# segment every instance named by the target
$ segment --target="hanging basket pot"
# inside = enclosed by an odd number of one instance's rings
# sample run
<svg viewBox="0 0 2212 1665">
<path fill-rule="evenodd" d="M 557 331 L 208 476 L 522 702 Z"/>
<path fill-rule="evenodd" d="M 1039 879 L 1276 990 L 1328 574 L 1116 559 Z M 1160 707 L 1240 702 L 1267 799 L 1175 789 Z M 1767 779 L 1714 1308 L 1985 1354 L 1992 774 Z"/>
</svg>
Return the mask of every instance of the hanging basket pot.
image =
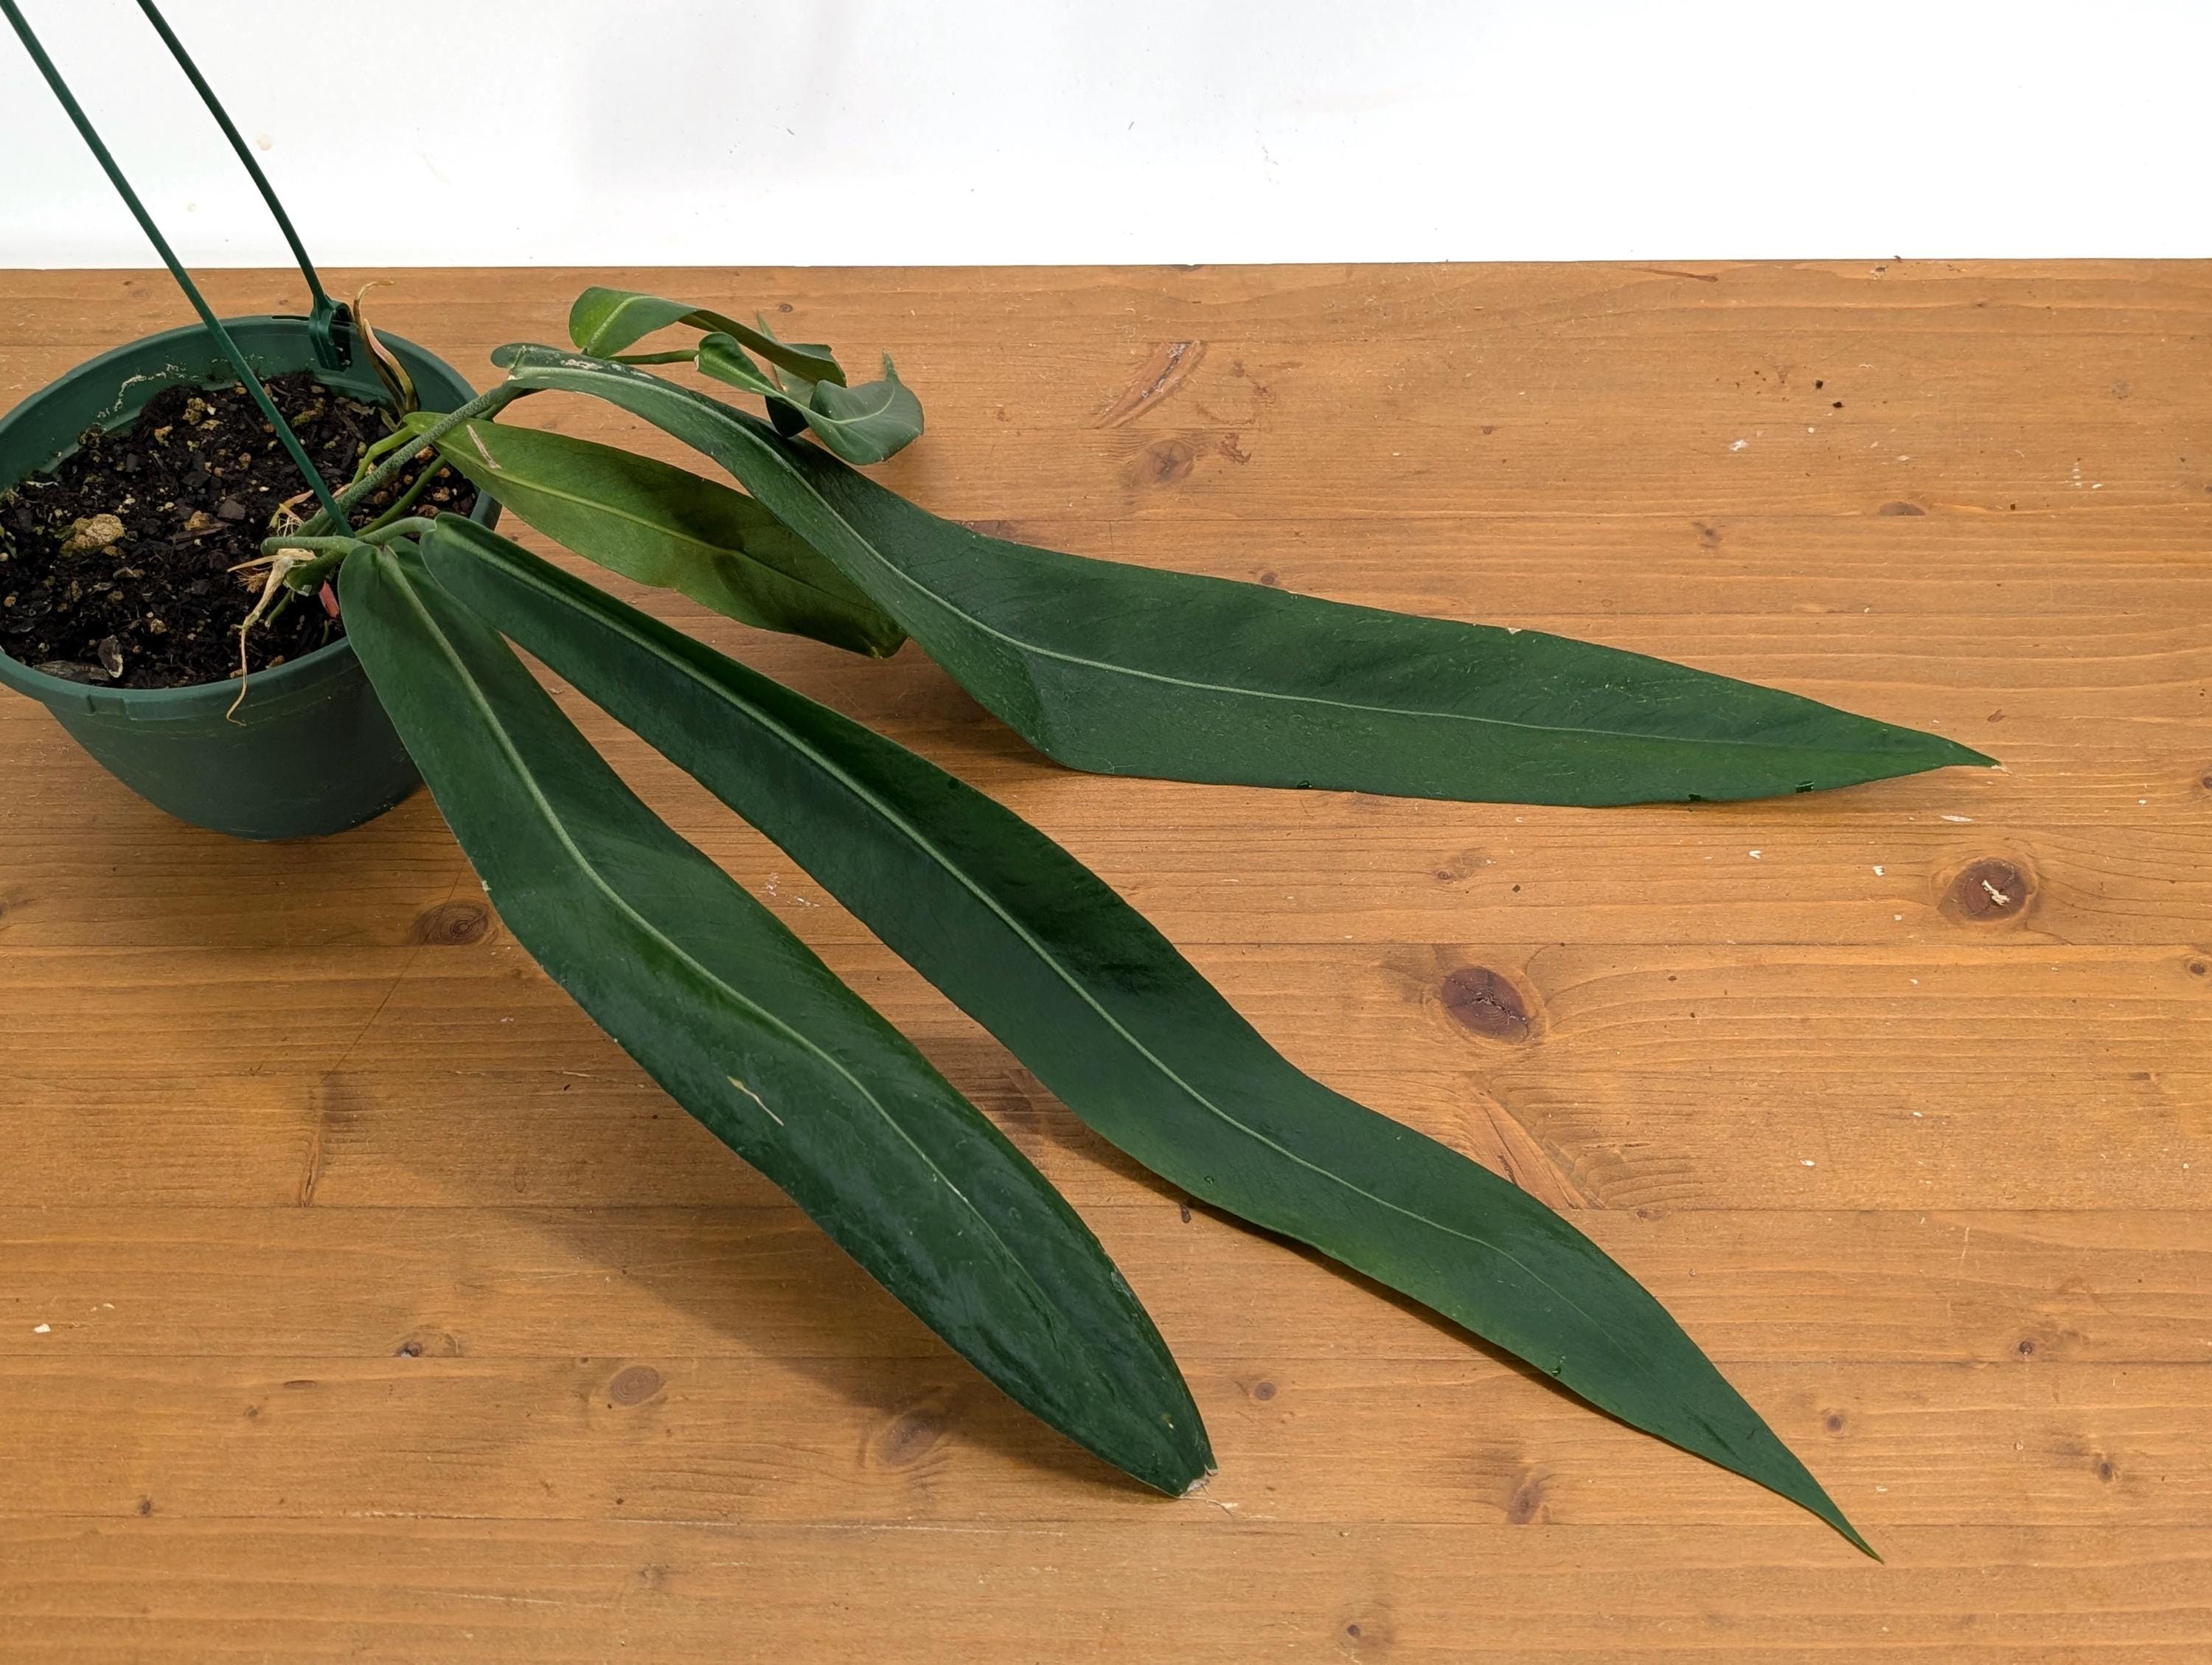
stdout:
<svg viewBox="0 0 2212 1665">
<path fill-rule="evenodd" d="M 0 653 L 0 683 L 42 702 L 94 759 L 149 802 L 179 818 L 228 835 L 261 840 L 319 836 L 356 826 L 395 806 L 420 781 L 348 641 L 343 638 L 251 678 L 241 702 L 236 680 L 166 689 L 100 689 L 46 674 Z M 144 338 L 81 365 L 0 417 L 0 490 L 51 469 L 74 451 L 86 430 L 126 428 L 156 392 L 179 383 L 210 387 L 235 384 L 236 372 L 209 331 L 198 324 Z M 382 406 L 389 403 L 365 352 L 351 352 L 346 368 L 330 368 L 308 319 L 263 315 L 225 320 L 230 333 L 264 379 L 306 369 L 337 392 Z M 449 410 L 471 398 L 472 389 L 452 367 L 418 346 L 380 330 L 378 338 L 404 365 L 427 410 Z M 497 504 L 481 493 L 470 517 L 489 526 L 497 519 Z"/>
</svg>

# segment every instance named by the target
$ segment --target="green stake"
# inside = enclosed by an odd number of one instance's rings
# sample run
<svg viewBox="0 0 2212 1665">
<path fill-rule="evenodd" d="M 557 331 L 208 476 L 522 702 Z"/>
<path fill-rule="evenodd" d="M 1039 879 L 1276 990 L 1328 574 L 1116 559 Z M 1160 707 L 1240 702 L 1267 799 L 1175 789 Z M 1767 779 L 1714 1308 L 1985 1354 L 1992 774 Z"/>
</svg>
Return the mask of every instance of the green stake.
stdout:
<svg viewBox="0 0 2212 1665">
<path fill-rule="evenodd" d="M 199 291 L 117 164 L 20 10 L 15 0 L 0 0 L 0 7 L 41 75 L 174 278 L 231 363 L 334 524 L 346 524 L 331 489 L 276 405 L 242 351 Z M 245 150 L 234 128 L 150 4 L 140 1 L 240 149 Z M 275 197 L 249 157 L 248 165 L 273 208 Z M 300 246 L 280 209 L 278 218 L 296 252 Z M 310 282 L 320 303 L 328 303 L 310 270 Z"/>
</svg>

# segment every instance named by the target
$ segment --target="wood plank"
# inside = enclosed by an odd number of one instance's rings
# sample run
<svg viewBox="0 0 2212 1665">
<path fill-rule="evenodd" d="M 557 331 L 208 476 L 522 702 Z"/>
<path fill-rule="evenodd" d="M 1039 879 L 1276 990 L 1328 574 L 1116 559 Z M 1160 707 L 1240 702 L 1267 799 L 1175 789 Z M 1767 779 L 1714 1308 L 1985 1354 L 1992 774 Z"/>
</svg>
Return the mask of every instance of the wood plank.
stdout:
<svg viewBox="0 0 2212 1665">
<path fill-rule="evenodd" d="M 0 1259 L 10 1270 L 0 1318 L 0 1358 L 65 1362 L 289 1357 L 569 1359 L 582 1335 L 600 1352 L 726 1359 L 911 1359 L 942 1352 L 921 1326 L 885 1321 L 888 1300 L 794 1209 L 738 1174 L 730 1188 L 763 1200 L 660 1206 L 501 1205 L 491 1196 L 381 1206 L 18 1206 L 0 1210 Z M 2014 1366 L 2195 1364 L 2212 1358 L 2200 1295 L 2212 1270 L 2212 1214 L 2178 1211 L 1820 1212 L 1594 1209 L 1516 1150 L 1516 1168 L 1650 1285 L 1712 1356 L 1724 1363 L 1825 1364 L 1843 1361 Z M 1170 1196 L 1086 1203 L 1085 1216 L 1178 1343 L 1237 1358 L 1470 1363 L 1468 1338 L 1407 1305 L 1378 1311 L 1375 1287 L 1311 1255 Z"/>
<path fill-rule="evenodd" d="M 2204 956 L 2179 951 L 1997 946 L 1927 952 L 1747 945 L 1674 951 L 1535 944 L 1358 943 L 1206 948 L 1194 960 L 1287 1055 L 1358 1100 L 1480 1155 L 1509 1127 L 1596 1207 L 2197 1207 L 2211 1157 Z M 728 1197 L 732 1165 L 509 942 L 311 951 L 28 951 L 0 956 L 0 997 L 21 1044 L 19 1177 L 52 1200 L 281 1202 L 307 1193 L 325 1206 L 382 1206 L 436 1193 L 556 1204 L 702 1202 Z M 998 1045 L 878 945 L 823 944 L 830 963 L 1009 1130 L 1079 1202 L 1127 1197 L 1136 1170 L 1075 1121 Z M 1442 1002 L 1443 978 L 1469 964 L 1500 970 L 1522 992 L 1533 1026 L 1507 1039 L 1469 1032 Z M 1869 1051 L 1911 1064 L 1868 1068 Z"/>
<path fill-rule="evenodd" d="M 37 1438 L 3 1445 L 9 1482 L 0 1515 L 131 1516 L 147 1497 L 187 1518 L 460 1513 L 480 1518 L 969 1523 L 1133 1521 L 1222 1507 L 1257 1522 L 1448 1524 L 1546 1517 L 1562 1525 L 1759 1523 L 1793 1532 L 1790 1504 L 1591 1413 L 1517 1367 L 1468 1352 L 1444 1360 L 1235 1357 L 1210 1346 L 1186 1370 L 1221 1470 L 1194 1495 L 1172 1502 L 1149 1494 L 1046 1429 L 942 1350 L 899 1359 L 598 1354 L 518 1361 L 460 1355 L 15 1360 L 9 1400 Z M 2195 1526 L 2212 1506 L 2212 1484 L 2197 1457 L 2212 1401 L 2212 1370 L 2044 1362 L 2014 1368 L 1899 1364 L 1735 1364 L 1731 1374 L 1878 1545 L 1899 1525 Z"/>
<path fill-rule="evenodd" d="M 1049 831 L 1183 945 L 1540 938 L 1571 925 L 1577 936 L 1634 945 L 1854 944 L 1941 953 L 1990 944 L 2180 946 L 2212 941 L 2212 879 L 2203 855 L 2201 784 L 2113 765 L 2075 775 L 2065 793 L 1960 781 L 1857 795 L 1814 819 L 1774 805 L 1608 811 L 1601 823 L 1565 810 L 1421 805 L 1341 793 L 1291 793 L 1262 834 L 1224 823 L 1236 790 L 1142 781 L 1066 783 L 1025 757 L 977 757 L 956 738 L 884 724 Z M 27 854 L 9 872 L 0 930 L 17 947 L 134 944 L 146 947 L 319 948 L 404 945 L 434 929 L 464 869 L 427 799 L 270 872 L 266 857 L 176 826 L 91 771 L 64 738 L 39 734 L 10 784 L 57 814 L 15 818 Z M 812 938 L 851 942 L 861 934 L 820 899 L 793 862 L 592 718 L 586 726 L 685 832 Z M 2023 882 L 2016 906 L 1961 912 L 1984 863 L 2007 864 Z M 64 837 L 58 807 L 76 797 L 100 814 Z M 2057 800 L 2027 812 L 2002 801 L 2010 790 Z M 1164 868 L 1155 841 L 1173 836 L 1184 859 Z M 1630 834 L 1649 852 L 1632 865 L 1613 859 Z M 144 875 L 144 895 L 110 882 L 122 870 Z M 342 862 L 349 890 L 334 892 L 324 871 Z"/>
<path fill-rule="evenodd" d="M 2078 1665 L 2087 1658 L 2196 1665 L 2212 1599 L 2212 1534 L 2202 1527 L 2137 1533 L 2102 1528 L 1920 1528 L 1898 1534 L 1887 1567 L 1844 1565 L 1783 1533 L 1753 1528 L 1282 1527 L 1200 1510 L 1158 1513 L 1143 1527 L 729 1526 L 655 1522 L 513 1523 L 443 1518 L 312 1522 L 0 1521 L 0 1542 L 16 1575 L 0 1585 L 7 1635 L 69 1638 L 46 1656 L 82 1665 L 277 1656 L 290 1661 L 462 1659 L 588 1665 L 650 1648 L 655 1659 L 719 1663 L 736 1656 L 828 1662 L 866 1653 L 916 1662 L 1172 1657 L 1205 1662 L 1568 1658 L 1603 1665 L 1735 1658 L 1775 1665 L 1831 1665 L 1838 1658 L 1987 1665 Z"/>
</svg>

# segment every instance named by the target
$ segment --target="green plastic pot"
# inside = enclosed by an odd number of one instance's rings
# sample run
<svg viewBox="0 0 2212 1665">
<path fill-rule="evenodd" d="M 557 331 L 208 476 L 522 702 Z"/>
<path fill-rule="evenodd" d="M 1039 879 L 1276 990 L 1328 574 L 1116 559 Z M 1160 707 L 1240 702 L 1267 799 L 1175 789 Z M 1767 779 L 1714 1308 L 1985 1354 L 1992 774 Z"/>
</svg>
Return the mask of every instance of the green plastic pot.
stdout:
<svg viewBox="0 0 2212 1665">
<path fill-rule="evenodd" d="M 42 702 L 90 756 L 149 803 L 185 821 L 231 836 L 261 840 L 319 836 L 359 825 L 392 808 L 415 790 L 420 778 L 344 638 L 253 677 L 234 714 L 235 680 L 162 690 L 100 689 L 46 675 L 0 653 L 0 683 Z M 171 385 L 234 386 L 237 375 L 204 328 L 196 325 L 148 337 L 82 364 L 0 417 L 0 481 L 9 486 L 65 459 L 87 429 L 126 428 L 155 393 Z M 344 369 L 320 363 L 307 319 L 264 315 L 224 320 L 252 365 L 265 377 L 308 369 L 337 391 L 380 405 L 389 402 L 363 353 L 353 351 Z M 407 368 L 426 410 L 448 410 L 472 398 L 473 389 L 452 367 L 416 344 L 380 331 L 379 338 Z M 481 494 L 471 517 L 488 526 L 496 520 L 497 504 Z"/>
</svg>

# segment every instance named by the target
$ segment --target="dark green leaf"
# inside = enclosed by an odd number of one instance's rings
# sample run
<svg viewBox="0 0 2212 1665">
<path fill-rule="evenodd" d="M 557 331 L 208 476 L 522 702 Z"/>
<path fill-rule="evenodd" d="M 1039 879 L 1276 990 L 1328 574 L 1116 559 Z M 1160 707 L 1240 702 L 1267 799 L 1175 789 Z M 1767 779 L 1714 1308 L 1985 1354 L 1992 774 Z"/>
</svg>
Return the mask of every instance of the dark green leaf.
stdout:
<svg viewBox="0 0 2212 1665">
<path fill-rule="evenodd" d="M 807 422 L 805 413 L 785 399 L 769 401 L 768 407 L 770 421 L 776 432 L 787 437 L 796 437 L 806 432 Z"/>
<path fill-rule="evenodd" d="M 839 569 L 743 494 L 654 459 L 562 434 L 473 420 L 449 432 L 438 447 L 447 461 L 531 525 L 573 551 L 643 583 L 678 590 L 719 613 L 763 629 L 791 632 L 877 657 L 894 653 L 905 638 L 899 626 L 873 605 Z M 440 419 L 419 412 L 409 421 L 422 428 Z"/>
<path fill-rule="evenodd" d="M 884 380 L 850 388 L 829 382 L 808 384 L 787 379 L 782 389 L 769 382 L 737 343 L 726 335 L 711 333 L 701 340 L 696 359 L 698 369 L 710 377 L 769 398 L 778 432 L 791 434 L 793 415 L 803 419 L 830 451 L 848 463 L 865 465 L 884 461 L 920 436 L 923 429 L 923 412 L 917 398 L 899 379 L 889 354 L 883 357 Z"/>
<path fill-rule="evenodd" d="M 582 352 L 601 355 L 618 354 L 647 335 L 680 323 L 703 331 L 726 333 L 769 361 L 809 380 L 843 384 L 845 374 L 825 345 L 784 343 L 763 329 L 756 329 L 716 312 L 645 294 L 594 286 L 583 290 L 572 307 L 568 325 L 571 339 Z"/>
<path fill-rule="evenodd" d="M 889 353 L 882 358 L 884 379 L 850 388 L 825 382 L 816 385 L 807 405 L 808 425 L 830 449 L 849 463 L 865 465 L 883 460 L 920 436 L 923 429 L 923 413 L 918 400 L 899 379 Z"/>
<path fill-rule="evenodd" d="M 432 569 L 462 599 L 696 778 L 792 855 L 882 939 L 1001 1040 L 1085 1121 L 1145 1164 L 1201 1199 L 1319 1249 L 1464 1324 L 1622 1419 L 1761 1482 L 1865 1546 L 1814 1479 L 1650 1295 L 1579 1231 L 1518 1188 L 1441 1145 L 1331 1091 L 1288 1064 L 1133 908 L 1043 834 L 927 761 L 554 568 L 479 526 L 444 520 L 427 539 Z"/>
<path fill-rule="evenodd" d="M 1757 797 L 1836 787 L 1988 758 L 1950 740 L 1856 716 L 1804 698 L 1632 653 L 1547 635 L 1391 613 L 1212 578 L 1100 562 L 990 538 L 928 513 L 811 447 L 792 443 L 755 418 L 639 371 L 545 348 L 502 348 L 501 356 L 523 384 L 592 392 L 646 418 L 724 465 L 771 513 L 842 568 L 979 701 L 1055 760 L 1088 770 L 1273 786 L 1330 787 L 1436 798 L 1582 805 Z"/>
<path fill-rule="evenodd" d="M 340 586 L 349 634 L 392 719 L 510 931 L 559 984 L 694 1116 L 784 1190 L 883 1285 L 1016 1400 L 1105 1459 L 1158 1489 L 1180 1494 L 1211 1467 L 1206 1439 L 1185 1386 L 1148 1318 L 1082 1222 L 1018 1152 L 908 1043 L 755 901 L 636 799 L 586 742 L 504 643 L 428 579 L 412 554 L 360 549 L 343 563 Z"/>
</svg>

